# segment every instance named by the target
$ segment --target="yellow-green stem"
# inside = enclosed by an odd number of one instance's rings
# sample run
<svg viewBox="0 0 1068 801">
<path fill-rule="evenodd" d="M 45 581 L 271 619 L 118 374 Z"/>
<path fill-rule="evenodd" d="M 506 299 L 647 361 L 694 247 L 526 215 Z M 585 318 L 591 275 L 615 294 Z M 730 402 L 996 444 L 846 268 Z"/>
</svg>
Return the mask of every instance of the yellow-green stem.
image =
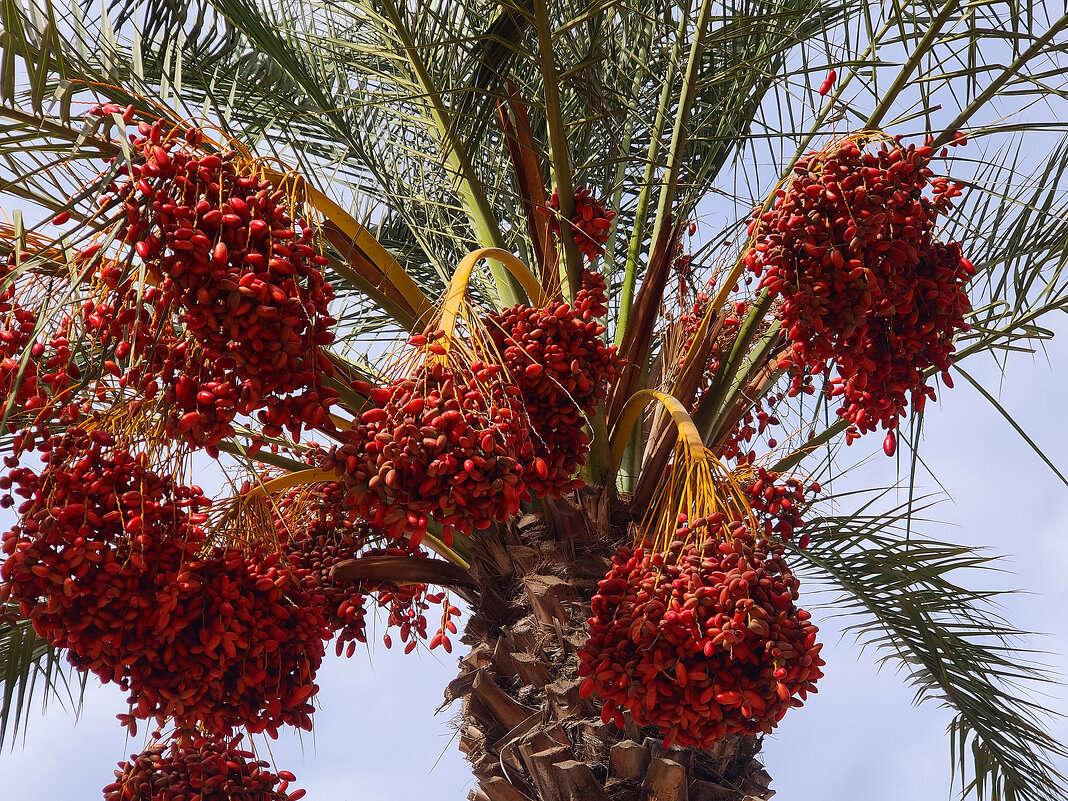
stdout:
<svg viewBox="0 0 1068 801">
<path fill-rule="evenodd" d="M 550 25 L 546 0 L 533 0 L 535 27 L 537 32 L 545 99 L 545 109 L 553 179 L 559 199 L 560 229 L 564 255 L 564 268 L 566 283 L 565 296 L 572 300 L 581 286 L 582 258 L 571 232 L 570 224 L 575 212 L 573 176 L 566 130 L 561 107 L 558 77 L 553 50 L 552 31 Z"/>
<path fill-rule="evenodd" d="M 651 134 L 650 143 L 646 159 L 646 166 L 634 218 L 634 226 L 630 237 L 620 302 L 613 342 L 618 348 L 622 343 L 633 302 L 639 263 L 639 256 L 645 240 L 645 221 L 650 203 L 663 131 L 666 123 L 683 38 L 689 14 L 689 4 L 680 16 L 679 26 L 673 45 Z"/>
<path fill-rule="evenodd" d="M 458 180 L 457 192 L 470 220 L 478 241 L 482 244 L 504 249 L 506 244 L 495 216 L 458 133 L 457 127 L 442 99 L 441 94 L 418 54 L 418 50 L 396 4 L 391 0 L 382 0 L 382 5 L 392 24 L 425 99 L 434 124 L 431 132 L 442 146 L 448 167 Z M 499 263 L 491 262 L 490 267 L 503 305 L 512 305 L 520 301 L 519 288 L 510 274 Z"/>
<path fill-rule="evenodd" d="M 680 401 L 670 394 L 656 390 L 646 389 L 637 392 L 629 398 L 620 413 L 619 418 L 610 437 L 610 464 L 613 470 L 617 469 L 621 462 L 633 429 L 639 420 L 644 409 L 649 403 L 656 401 L 662 404 L 675 422 L 680 437 L 691 451 L 696 452 L 702 450 L 704 446 L 699 432 L 693 421 Z"/>
</svg>

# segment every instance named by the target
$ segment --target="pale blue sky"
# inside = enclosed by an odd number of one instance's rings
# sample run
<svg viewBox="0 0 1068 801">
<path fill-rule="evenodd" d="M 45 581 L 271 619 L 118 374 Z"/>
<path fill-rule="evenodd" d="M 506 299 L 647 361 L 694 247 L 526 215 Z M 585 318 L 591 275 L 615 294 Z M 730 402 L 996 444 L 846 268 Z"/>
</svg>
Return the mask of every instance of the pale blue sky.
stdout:
<svg viewBox="0 0 1068 801">
<path fill-rule="evenodd" d="M 364 651 L 349 660 L 328 657 L 320 676 L 321 690 L 314 734 L 285 733 L 271 748 L 278 768 L 292 770 L 312 801 L 461 801 L 472 784 L 452 736 L 451 711 L 432 716 L 461 653 L 405 656 L 378 646 L 372 664 Z M 1066 675 L 1068 587 L 1061 576 L 1068 561 L 1068 492 L 975 390 L 960 382 L 927 416 L 923 455 L 953 498 L 936 509 L 936 517 L 950 523 L 930 531 L 939 538 L 984 546 L 1012 555 L 1005 565 L 1013 574 L 987 576 L 988 586 L 1023 587 L 1034 591 L 1005 598 L 1006 616 L 1020 628 L 1049 633 L 1033 644 L 1055 653 L 1048 658 L 1059 676 Z M 792 711 L 765 745 L 765 759 L 779 797 L 793 801 L 939 801 L 948 797 L 950 781 L 949 745 L 944 730 L 950 716 L 933 705 L 911 706 L 911 693 L 891 665 L 877 673 L 873 654 L 861 656 L 850 638 L 840 642 L 829 609 L 816 609 L 828 664 L 819 691 L 803 709 Z M 0 755 L 6 797 L 47 801 L 96 798 L 117 762 L 143 745 L 141 737 L 128 741 L 113 716 L 123 709 L 123 696 L 114 686 L 101 688 L 92 681 L 79 723 L 58 705 L 30 723 L 25 741 Z M 1059 420 L 1059 398 L 1068 388 L 1062 366 L 1068 362 L 1067 336 L 1048 348 L 1049 359 L 1019 355 L 1012 360 L 1001 391 L 1002 401 L 1063 468 L 1068 462 L 1068 432 Z M 878 455 L 861 472 L 869 484 L 895 481 L 895 462 Z M 973 372 L 992 391 L 999 389 L 1000 373 L 994 365 L 971 360 Z M 1062 687 L 1052 686 L 1052 698 L 1035 700 L 1041 706 L 1068 713 Z M 879 437 L 868 437 L 845 454 L 851 456 L 879 450 Z M 1055 732 L 1068 741 L 1068 725 L 1058 720 Z"/>
</svg>

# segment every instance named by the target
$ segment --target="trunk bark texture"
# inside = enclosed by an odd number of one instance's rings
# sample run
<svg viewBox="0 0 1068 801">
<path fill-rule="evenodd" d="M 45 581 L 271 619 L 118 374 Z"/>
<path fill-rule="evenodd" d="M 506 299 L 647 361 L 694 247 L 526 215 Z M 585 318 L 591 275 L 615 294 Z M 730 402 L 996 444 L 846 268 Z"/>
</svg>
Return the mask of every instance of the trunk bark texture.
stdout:
<svg viewBox="0 0 1068 801">
<path fill-rule="evenodd" d="M 545 505 L 545 514 L 529 514 L 495 532 L 479 535 L 487 547 L 471 569 L 480 589 L 462 640 L 472 648 L 460 661 L 460 675 L 446 688 L 446 705 L 461 699 L 460 748 L 470 762 L 479 786 L 468 795 L 469 801 L 736 801 L 771 798 L 770 778 L 755 756 L 761 747 L 758 738 L 731 735 L 712 750 L 665 748 L 655 728 L 640 728 L 628 718 L 625 731 L 601 722 L 599 704 L 579 697 L 576 653 L 584 645 L 591 598 L 617 546 L 631 541 L 627 508 L 596 488 L 585 488 L 575 502 L 559 501 Z"/>
</svg>

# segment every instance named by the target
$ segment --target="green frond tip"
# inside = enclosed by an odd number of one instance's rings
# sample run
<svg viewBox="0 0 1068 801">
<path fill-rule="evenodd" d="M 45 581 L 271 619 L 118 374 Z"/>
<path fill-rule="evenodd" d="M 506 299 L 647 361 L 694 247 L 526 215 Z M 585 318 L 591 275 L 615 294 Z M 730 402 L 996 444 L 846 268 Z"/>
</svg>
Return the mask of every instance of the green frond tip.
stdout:
<svg viewBox="0 0 1068 801">
<path fill-rule="evenodd" d="M 840 613 L 863 618 L 848 628 L 863 648 L 873 647 L 882 654 L 881 662 L 896 662 L 916 691 L 916 703 L 933 701 L 957 713 L 950 727 L 953 768 L 964 795 L 992 801 L 1050 801 L 1068 796 L 1065 779 L 1054 763 L 1068 755 L 1068 748 L 1049 734 L 1051 712 L 1036 698 L 1054 679 L 1048 670 L 1034 661 L 1035 651 L 1023 647 L 1027 634 L 1014 628 L 992 610 L 993 592 L 969 589 L 957 582 L 977 569 L 994 569 L 995 560 L 971 548 L 916 536 L 914 521 L 910 534 L 905 525 L 911 514 L 904 505 L 882 514 L 860 509 L 856 514 L 816 519 L 806 526 L 812 545 L 795 553 L 819 579 L 842 591 L 831 606 Z"/>
<path fill-rule="evenodd" d="M 10 620 L 0 616 L 0 749 L 25 728 L 27 709 L 37 694 L 43 693 L 41 700 L 44 706 L 50 699 L 68 700 L 75 709 L 79 709 L 84 682 L 79 678 L 76 692 L 69 681 L 72 671 L 63 664 L 60 652 L 38 636 L 28 620 Z"/>
</svg>

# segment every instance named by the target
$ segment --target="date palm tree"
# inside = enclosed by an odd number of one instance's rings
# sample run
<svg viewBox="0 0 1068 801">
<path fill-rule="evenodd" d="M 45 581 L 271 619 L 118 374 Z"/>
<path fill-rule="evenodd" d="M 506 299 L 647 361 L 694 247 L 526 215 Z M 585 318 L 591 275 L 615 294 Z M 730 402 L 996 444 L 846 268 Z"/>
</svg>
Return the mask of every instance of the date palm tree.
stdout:
<svg viewBox="0 0 1068 801">
<path fill-rule="evenodd" d="M 1055 16 L 1051 4 L 813 0 L 665 0 L 661 2 L 494 0 L 459 2 L 201 0 L 192 5 L 118 0 L 105 9 L 43 0 L 0 2 L 0 186 L 7 217 L 3 250 L 18 275 L 65 276 L 92 242 L 110 243 L 115 221 L 96 204 L 132 158 L 127 125 L 160 118 L 201 126 L 225 145 L 262 159 L 270 181 L 296 175 L 334 291 L 335 340 L 329 346 L 343 419 L 356 419 L 367 403 L 361 382 L 380 383 L 382 365 L 461 291 L 483 313 L 556 296 L 574 302 L 588 257 L 608 283 L 604 336 L 623 360 L 605 398 L 584 420 L 591 443 L 580 489 L 527 504 L 508 520 L 446 544 L 440 530 L 426 535 L 440 557 L 416 573 L 405 558 L 352 561 L 336 574 L 346 580 L 422 581 L 449 587 L 470 605 L 459 675 L 444 692 L 459 708 L 460 743 L 477 781 L 473 801 L 683 799 L 704 801 L 769 797 L 770 777 L 758 760 L 759 736 L 731 734 L 709 749 L 673 746 L 655 726 L 604 721 L 576 672 L 592 598 L 618 547 L 631 544 L 679 464 L 677 438 L 724 459 L 738 432 L 775 399 L 780 428 L 756 436 L 757 466 L 823 483 L 845 472 L 853 431 L 825 393 L 776 399 L 789 384 L 780 300 L 745 277 L 746 224 L 755 209 L 766 212 L 802 157 L 841 137 L 930 142 L 934 149 L 968 140 L 943 163 L 965 194 L 942 219 L 940 237 L 960 241 L 971 265 L 969 328 L 956 337 L 951 376 L 972 383 L 1016 426 L 968 372 L 968 359 L 986 352 L 1009 358 L 1052 336 L 1046 321 L 1067 308 L 1068 184 L 1067 15 Z M 918 517 L 929 501 L 913 492 L 925 412 L 911 413 L 896 435 L 908 501 L 897 507 L 880 491 L 821 496 L 803 511 L 807 548 L 786 541 L 786 557 L 805 583 L 839 590 L 833 612 L 854 615 L 857 636 L 899 665 L 919 700 L 951 709 L 950 748 L 964 792 L 991 799 L 1055 799 L 1066 792 L 1055 762 L 1067 753 L 1044 729 L 1027 693 L 1051 678 L 1014 646 L 1018 634 L 963 577 L 990 558 L 925 535 Z M 0 742 L 23 724 L 30 695 L 85 683 L 28 621 L 11 616 L 0 627 Z M 274 448 L 254 453 L 252 419 L 216 446 L 237 487 L 247 477 L 263 493 L 328 479 L 300 458 L 304 446 L 271 431 Z M 57 308 L 82 302 L 91 288 L 71 279 L 60 294 L 39 295 L 32 336 L 12 359 L 22 378 Z M 603 249 L 587 256 L 583 186 L 604 206 Z M 110 355 L 76 342 L 83 388 L 107 372 Z M 8 402 L 4 412 L 5 454 L 28 411 Z M 60 237 L 52 222 L 75 221 Z M 803 712 L 781 725 L 804 726 Z"/>
</svg>

